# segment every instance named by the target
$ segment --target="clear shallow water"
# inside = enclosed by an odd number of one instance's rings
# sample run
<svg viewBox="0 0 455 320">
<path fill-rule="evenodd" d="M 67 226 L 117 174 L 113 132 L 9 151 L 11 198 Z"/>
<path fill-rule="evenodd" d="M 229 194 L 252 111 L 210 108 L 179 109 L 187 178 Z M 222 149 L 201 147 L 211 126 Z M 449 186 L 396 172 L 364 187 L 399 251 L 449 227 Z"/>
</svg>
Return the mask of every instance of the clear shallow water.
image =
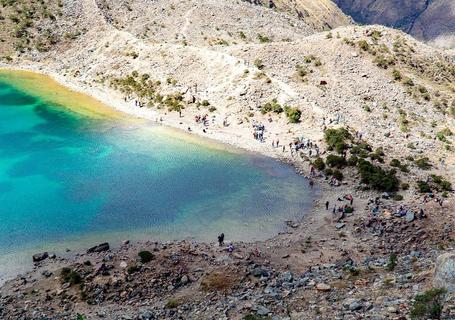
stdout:
<svg viewBox="0 0 455 320">
<path fill-rule="evenodd" d="M 145 122 L 124 118 L 91 116 L 53 102 L 56 98 L 67 93 L 53 90 L 47 97 L 45 90 L 35 95 L 33 91 L 19 87 L 19 75 L 11 86 L 11 78 L 0 73 L 0 264 L 20 256 L 19 252 L 46 250 L 52 251 L 69 247 L 84 247 L 103 240 L 141 239 L 166 240 L 190 237 L 200 240 L 216 240 L 217 233 L 224 232 L 228 239 L 243 240 L 264 239 L 282 229 L 284 220 L 299 217 L 311 206 L 311 194 L 304 179 L 296 175 L 291 167 L 279 163 L 272 159 L 228 148 Z M 73 102 L 69 98 L 66 104 L 70 108 Z"/>
</svg>

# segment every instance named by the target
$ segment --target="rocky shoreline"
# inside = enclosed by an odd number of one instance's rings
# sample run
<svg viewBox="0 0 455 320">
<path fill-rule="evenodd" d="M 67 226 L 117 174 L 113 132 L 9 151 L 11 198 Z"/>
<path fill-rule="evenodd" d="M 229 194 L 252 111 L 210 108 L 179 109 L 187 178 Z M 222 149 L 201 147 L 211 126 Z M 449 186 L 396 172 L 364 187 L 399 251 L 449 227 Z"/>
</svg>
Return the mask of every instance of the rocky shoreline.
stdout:
<svg viewBox="0 0 455 320">
<path fill-rule="evenodd" d="M 355 211 L 342 219 L 323 207 L 323 203 L 317 204 L 312 213 L 301 221 L 289 222 L 287 231 L 266 241 L 253 243 L 233 243 L 233 250 L 215 243 L 200 243 L 187 240 L 169 243 L 124 241 L 119 249 L 113 249 L 105 242 L 66 259 L 46 254 L 35 255 L 35 270 L 10 281 L 1 288 L 0 315 L 5 319 L 72 319 L 80 315 L 85 319 L 264 319 L 357 319 L 408 319 L 415 310 L 416 296 L 443 282 L 446 287 L 452 288 L 454 270 L 452 262 L 455 256 L 453 245 L 453 224 L 444 222 L 440 218 L 448 208 L 441 208 L 431 202 L 428 209 L 432 216 L 421 219 L 382 214 L 375 217 L 364 216 L 371 193 L 356 192 Z M 452 319 L 454 302 L 449 290 L 441 315 L 443 319 Z M 387 210 L 392 210 L 397 204 L 391 199 L 381 198 L 381 205 Z M 327 192 L 325 196 L 334 197 L 336 193 Z M 433 272 L 436 260 L 438 272 Z"/>
</svg>

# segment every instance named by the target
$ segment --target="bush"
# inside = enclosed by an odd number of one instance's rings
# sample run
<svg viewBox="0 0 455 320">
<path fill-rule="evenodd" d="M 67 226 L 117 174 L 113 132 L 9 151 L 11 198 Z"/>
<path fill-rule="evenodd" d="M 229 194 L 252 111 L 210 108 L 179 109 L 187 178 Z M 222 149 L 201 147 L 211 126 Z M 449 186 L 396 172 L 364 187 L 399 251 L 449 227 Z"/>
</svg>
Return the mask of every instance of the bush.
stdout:
<svg viewBox="0 0 455 320">
<path fill-rule="evenodd" d="M 133 274 L 139 271 L 140 270 L 139 266 L 135 265 L 133 265 L 127 268 L 127 273 L 129 274 Z"/>
<path fill-rule="evenodd" d="M 439 188 L 440 189 L 444 191 L 452 191 L 452 186 L 450 182 L 446 180 L 441 176 L 436 175 L 432 174 L 434 175 L 431 175 L 432 180 Z"/>
<path fill-rule="evenodd" d="M 401 188 L 403 190 L 408 190 L 410 186 L 409 185 L 408 183 L 402 183 Z"/>
<path fill-rule="evenodd" d="M 403 79 L 403 84 L 407 85 L 408 86 L 414 86 L 414 83 L 412 79 L 408 77 L 407 77 Z"/>
<path fill-rule="evenodd" d="M 318 158 L 314 160 L 313 165 L 317 170 L 321 171 L 325 169 L 325 164 L 322 158 L 318 157 Z"/>
<path fill-rule="evenodd" d="M 78 272 L 66 267 L 61 270 L 61 277 L 63 282 L 65 283 L 69 283 L 72 285 L 76 284 L 80 284 L 82 282 L 82 278 L 80 274 Z"/>
<path fill-rule="evenodd" d="M 261 112 L 262 114 L 266 114 L 270 112 L 273 112 L 278 114 L 283 112 L 284 110 L 282 106 L 278 103 L 276 99 L 271 100 L 273 101 L 268 102 L 261 107 Z"/>
<path fill-rule="evenodd" d="M 384 158 L 383 160 L 384 153 L 382 149 L 383 148 L 377 148 L 375 152 L 370 154 L 371 161 L 372 160 L 376 160 L 380 162 L 380 163 L 384 163 Z"/>
<path fill-rule="evenodd" d="M 334 150 L 340 154 L 349 147 L 345 141 L 352 138 L 351 134 L 349 133 L 347 129 L 343 128 L 338 128 L 340 129 L 327 129 L 324 133 L 324 137 L 327 144 L 329 148 L 329 150 Z"/>
<path fill-rule="evenodd" d="M 254 62 L 254 66 L 260 70 L 262 70 L 265 66 L 262 61 L 261 59 L 256 59 Z"/>
<path fill-rule="evenodd" d="M 390 257 L 389 255 L 389 260 L 386 266 L 386 269 L 389 271 L 393 271 L 395 268 L 397 264 L 397 257 L 395 253 L 391 253 Z"/>
<path fill-rule="evenodd" d="M 394 80 L 398 81 L 402 79 L 402 77 L 400 71 L 399 71 L 395 69 L 394 71 L 393 69 L 392 75 L 394 79 Z"/>
<path fill-rule="evenodd" d="M 217 110 L 217 108 L 213 106 L 210 106 L 208 109 L 209 112 L 213 112 Z"/>
<path fill-rule="evenodd" d="M 401 166 L 401 162 L 397 159 L 392 159 L 390 163 L 390 166 L 395 167 L 399 167 Z"/>
<path fill-rule="evenodd" d="M 342 181 L 344 177 L 341 171 L 337 170 L 334 170 L 333 173 L 333 177 L 340 181 Z"/>
<path fill-rule="evenodd" d="M 166 302 L 165 307 L 165 308 L 169 309 L 173 309 L 177 308 L 179 304 L 177 300 L 173 299 L 170 299 Z"/>
<path fill-rule="evenodd" d="M 291 123 L 296 123 L 300 122 L 301 115 L 301 111 L 297 108 L 293 107 L 285 106 L 285 110 L 287 118 L 288 118 Z"/>
<path fill-rule="evenodd" d="M 399 201 L 403 200 L 403 196 L 399 194 L 395 194 L 393 197 L 393 200 L 398 201 Z"/>
<path fill-rule="evenodd" d="M 333 170 L 330 168 L 326 168 L 324 171 L 325 175 L 328 176 L 332 176 L 333 174 Z"/>
<path fill-rule="evenodd" d="M 410 314 L 412 319 L 440 319 L 443 308 L 443 298 L 446 293 L 446 289 L 442 288 L 433 288 L 421 294 L 417 295 Z"/>
<path fill-rule="evenodd" d="M 358 162 L 358 157 L 354 156 L 351 156 L 347 161 L 347 165 L 350 166 L 356 166 Z"/>
<path fill-rule="evenodd" d="M 425 158 L 422 158 L 415 160 L 415 163 L 417 167 L 423 170 L 428 170 L 433 166 L 430 163 L 428 158 L 427 157 L 423 157 Z"/>
<path fill-rule="evenodd" d="M 327 156 L 326 161 L 326 162 L 329 167 L 343 168 L 347 165 L 347 162 L 345 158 L 344 157 L 331 154 Z"/>
<path fill-rule="evenodd" d="M 268 37 L 261 34 L 257 34 L 257 37 L 260 43 L 266 43 L 271 41 Z"/>
<path fill-rule="evenodd" d="M 398 190 L 399 185 L 399 181 L 394 172 L 392 171 L 387 172 L 378 166 L 373 165 L 372 163 L 368 161 L 363 159 L 359 159 L 358 166 L 361 176 L 361 181 L 376 190 L 386 192 L 394 192 Z"/>
<path fill-rule="evenodd" d="M 140 258 L 141 263 L 147 263 L 153 260 L 154 259 L 154 255 L 149 251 L 143 250 L 138 253 L 138 255 Z"/>
<path fill-rule="evenodd" d="M 230 274 L 218 272 L 214 272 L 206 276 L 201 282 L 201 286 L 203 290 L 208 291 L 225 291 L 231 288 L 238 280 L 235 274 Z"/>
<path fill-rule="evenodd" d="M 365 51 L 368 51 L 370 47 L 370 46 L 366 40 L 361 40 L 357 42 L 357 43 L 359 47 L 360 48 Z"/>
<path fill-rule="evenodd" d="M 429 193 L 431 192 L 431 188 L 429 184 L 427 182 L 423 181 L 417 181 L 417 185 L 419 192 L 424 193 Z"/>
</svg>

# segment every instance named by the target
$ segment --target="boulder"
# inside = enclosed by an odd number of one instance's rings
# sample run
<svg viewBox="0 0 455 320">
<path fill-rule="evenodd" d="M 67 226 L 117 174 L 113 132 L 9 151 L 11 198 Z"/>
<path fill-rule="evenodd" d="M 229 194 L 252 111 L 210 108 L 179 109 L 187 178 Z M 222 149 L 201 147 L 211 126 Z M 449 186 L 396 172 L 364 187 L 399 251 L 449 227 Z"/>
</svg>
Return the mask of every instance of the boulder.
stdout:
<svg viewBox="0 0 455 320">
<path fill-rule="evenodd" d="M 44 253 L 40 253 L 34 254 L 32 258 L 33 258 L 33 262 L 39 262 L 44 260 L 49 257 L 48 252 L 42 252 Z"/>
<path fill-rule="evenodd" d="M 408 211 L 405 218 L 407 223 L 413 222 L 415 220 L 415 216 L 413 212 L 412 211 Z"/>
<path fill-rule="evenodd" d="M 109 243 L 102 243 L 100 244 L 95 246 L 88 249 L 87 252 L 87 253 L 91 253 L 107 251 L 110 248 Z"/>
<path fill-rule="evenodd" d="M 326 292 L 331 290 L 331 289 L 330 285 L 324 283 L 320 283 L 316 285 L 316 289 L 319 291 L 321 291 Z"/>
<path fill-rule="evenodd" d="M 455 253 L 446 253 L 437 257 L 435 265 L 435 270 L 433 279 L 433 283 L 434 287 L 443 287 L 447 289 L 451 293 L 455 292 Z"/>
</svg>

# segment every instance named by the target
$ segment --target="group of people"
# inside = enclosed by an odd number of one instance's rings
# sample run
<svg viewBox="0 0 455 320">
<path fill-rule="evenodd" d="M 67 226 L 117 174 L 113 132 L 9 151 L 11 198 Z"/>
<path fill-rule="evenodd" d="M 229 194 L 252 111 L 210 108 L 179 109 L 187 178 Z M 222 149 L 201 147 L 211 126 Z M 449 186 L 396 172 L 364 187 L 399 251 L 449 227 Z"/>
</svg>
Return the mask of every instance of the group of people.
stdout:
<svg viewBox="0 0 455 320">
<path fill-rule="evenodd" d="M 433 193 L 427 193 L 429 194 L 425 194 L 423 198 L 423 202 L 424 204 L 433 200 L 437 203 L 442 207 L 443 205 L 444 199 L 441 197 L 435 197 Z"/>
<path fill-rule="evenodd" d="M 197 115 L 195 117 L 195 122 L 197 123 L 201 123 L 205 126 L 208 126 L 209 123 L 208 118 L 208 114 L 203 115 L 205 116 Z"/>
<path fill-rule="evenodd" d="M 340 205 L 334 204 L 332 208 L 332 214 L 340 214 L 339 218 L 338 216 L 338 221 L 339 221 L 345 218 L 346 214 L 352 212 L 353 210 L 353 204 L 354 200 L 353 195 L 349 194 L 347 195 L 342 196 L 344 197 L 339 197 L 338 196 L 337 201 L 342 202 Z M 330 202 L 327 200 L 325 203 L 325 209 L 328 211 L 330 208 Z M 344 201 L 348 201 L 348 203 L 344 203 Z"/>
<path fill-rule="evenodd" d="M 253 135 L 254 139 L 258 140 L 258 141 L 262 142 L 264 141 L 264 137 L 265 127 L 263 124 L 259 123 L 260 124 L 253 124 Z"/>
</svg>

